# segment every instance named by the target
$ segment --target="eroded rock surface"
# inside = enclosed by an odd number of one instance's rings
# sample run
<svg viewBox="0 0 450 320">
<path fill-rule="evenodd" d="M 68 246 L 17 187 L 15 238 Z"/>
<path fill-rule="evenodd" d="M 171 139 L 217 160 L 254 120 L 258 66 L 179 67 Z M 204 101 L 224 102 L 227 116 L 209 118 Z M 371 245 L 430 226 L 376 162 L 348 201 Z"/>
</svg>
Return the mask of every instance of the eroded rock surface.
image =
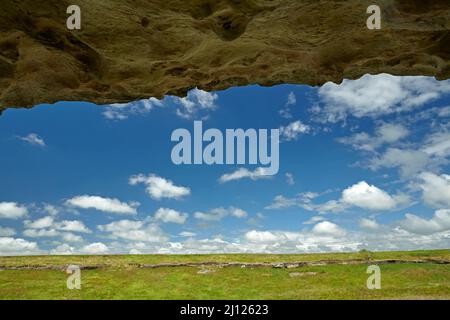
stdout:
<svg viewBox="0 0 450 320">
<path fill-rule="evenodd" d="M 246 84 L 272 85 L 282 83 L 317 85 L 330 81 L 339 82 L 344 78 L 357 78 L 367 73 L 389 73 L 397 75 L 425 75 L 445 79 L 450 78 L 450 0 L 254 0 L 40 0 L 1 0 L 0 5 L 0 110 L 10 107 L 29 107 L 36 104 L 68 100 L 89 101 L 99 103 L 125 102 L 150 97 L 161 97 L 166 94 L 183 95 L 191 88 L 196 87 L 207 90 L 216 90 Z M 66 8 L 72 4 L 80 5 L 82 12 L 82 30 L 69 31 L 66 26 Z M 382 9 L 382 30 L 367 30 L 366 23 L 368 5 L 377 3 Z"/>
</svg>

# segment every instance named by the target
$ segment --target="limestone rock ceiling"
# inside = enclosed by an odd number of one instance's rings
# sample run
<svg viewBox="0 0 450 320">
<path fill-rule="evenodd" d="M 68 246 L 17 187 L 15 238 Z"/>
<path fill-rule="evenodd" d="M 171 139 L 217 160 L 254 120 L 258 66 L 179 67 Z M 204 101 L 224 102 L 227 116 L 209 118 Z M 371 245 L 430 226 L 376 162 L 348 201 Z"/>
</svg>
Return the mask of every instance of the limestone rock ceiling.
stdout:
<svg viewBox="0 0 450 320">
<path fill-rule="evenodd" d="M 0 111 L 10 107 L 30 107 L 37 104 L 61 101 L 91 101 L 99 104 L 130 101 L 169 94 L 182 96 L 194 86 L 208 91 L 249 84 L 272 85 L 284 83 L 319 85 L 328 81 L 339 82 L 346 78 L 355 79 L 367 73 L 375 74 L 383 72 L 398 75 L 425 75 L 447 80 L 450 76 L 450 0 L 218 0 L 40 0 L 1 0 L 0 5 Z M 382 8 L 382 30 L 367 30 L 367 7 L 373 3 Z M 67 30 L 67 6 L 75 4 L 81 8 L 81 30 Z"/>
</svg>

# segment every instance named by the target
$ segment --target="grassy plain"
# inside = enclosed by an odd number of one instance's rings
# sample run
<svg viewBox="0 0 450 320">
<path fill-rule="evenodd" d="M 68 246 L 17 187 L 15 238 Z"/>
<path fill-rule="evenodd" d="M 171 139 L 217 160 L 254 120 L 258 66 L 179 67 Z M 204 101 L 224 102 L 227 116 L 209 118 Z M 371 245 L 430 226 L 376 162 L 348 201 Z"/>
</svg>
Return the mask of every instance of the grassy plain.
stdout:
<svg viewBox="0 0 450 320">
<path fill-rule="evenodd" d="M 431 251 L 319 254 L 287 255 L 127 255 L 101 256 L 47 256 L 25 257 L 0 257 L 0 299 L 255 299 L 286 299 L 290 300 L 305 299 L 450 299 L 450 264 L 437 263 L 437 261 L 450 261 L 450 250 Z M 232 262 L 253 263 L 264 263 L 318 261 L 330 261 L 339 261 L 361 260 L 359 264 L 331 264 L 286 268 L 239 266 L 227 267 L 205 264 L 209 262 L 228 263 Z M 366 272 L 368 265 L 373 264 L 374 260 L 403 260 L 399 263 L 380 265 L 382 277 L 382 290 L 368 290 L 366 284 L 368 276 Z M 70 264 L 85 266 L 98 266 L 94 269 L 81 271 L 81 290 L 69 290 L 66 286 L 67 275 L 63 269 Z M 146 264 L 159 264 L 161 263 L 199 263 L 195 266 L 186 266 L 147 268 L 139 267 Z M 62 266 L 61 270 L 49 269 L 56 266 Z M 415 263 L 423 259 L 424 263 Z"/>
</svg>

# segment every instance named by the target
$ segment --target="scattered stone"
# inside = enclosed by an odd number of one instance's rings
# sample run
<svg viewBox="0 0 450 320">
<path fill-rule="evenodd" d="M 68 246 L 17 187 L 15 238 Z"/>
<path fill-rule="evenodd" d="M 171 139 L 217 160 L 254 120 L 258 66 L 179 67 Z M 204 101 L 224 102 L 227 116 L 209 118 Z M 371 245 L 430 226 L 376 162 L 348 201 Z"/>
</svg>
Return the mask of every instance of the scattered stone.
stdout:
<svg viewBox="0 0 450 320">
<path fill-rule="evenodd" d="M 213 273 L 216 271 L 214 270 L 207 269 L 203 269 L 201 270 L 200 270 L 196 273 L 199 274 L 206 274 Z"/>
<path fill-rule="evenodd" d="M 290 275 L 288 276 L 293 277 L 297 277 L 312 276 L 317 275 L 317 272 L 293 272 L 288 274 Z"/>
<path fill-rule="evenodd" d="M 233 262 L 227 263 L 210 261 L 206 262 L 171 263 L 144 264 L 136 263 L 131 263 L 127 265 L 127 267 L 144 268 L 166 268 L 187 267 L 198 268 L 201 270 L 209 270 L 203 273 L 214 272 L 218 268 L 238 267 L 243 268 L 273 268 L 290 269 L 304 267 L 310 267 L 332 265 L 361 265 L 369 263 L 365 260 L 355 259 L 351 260 L 327 260 L 313 261 L 289 262 L 270 263 L 266 262 L 257 263 L 251 262 Z M 431 259 L 418 259 L 414 260 L 410 259 L 371 260 L 371 264 L 381 265 L 390 264 L 441 264 L 450 265 L 450 260 L 435 258 Z M 4 265 L 0 265 L 0 270 L 66 270 L 67 265 Z M 85 270 L 92 270 L 109 267 L 109 264 L 99 264 L 97 265 L 80 265 L 80 269 Z M 215 269 L 207 269 L 207 267 Z"/>
</svg>

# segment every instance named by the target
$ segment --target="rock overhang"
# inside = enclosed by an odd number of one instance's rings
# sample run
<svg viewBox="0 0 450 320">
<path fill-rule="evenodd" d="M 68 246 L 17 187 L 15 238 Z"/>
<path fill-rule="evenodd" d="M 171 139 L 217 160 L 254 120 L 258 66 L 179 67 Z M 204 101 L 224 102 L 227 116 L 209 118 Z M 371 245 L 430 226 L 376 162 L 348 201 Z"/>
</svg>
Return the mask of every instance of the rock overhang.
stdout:
<svg viewBox="0 0 450 320">
<path fill-rule="evenodd" d="M 358 78 L 365 74 L 422 75 L 435 77 L 440 80 L 450 78 L 450 0 L 376 0 L 382 11 L 382 30 L 370 30 L 366 28 L 367 8 L 374 1 L 358 0 L 339 1 L 293 0 L 141 0 L 69 1 L 65 0 L 21 1 L 7 0 L 0 3 L 0 111 L 10 107 L 31 107 L 37 104 L 61 101 L 87 101 L 100 104 L 135 101 L 139 99 L 169 95 L 184 96 L 188 90 L 196 87 L 209 91 L 250 84 L 268 86 L 285 83 L 313 85 Z M 67 30 L 67 6 L 77 3 L 82 13 L 82 26 L 80 30 Z"/>
</svg>

